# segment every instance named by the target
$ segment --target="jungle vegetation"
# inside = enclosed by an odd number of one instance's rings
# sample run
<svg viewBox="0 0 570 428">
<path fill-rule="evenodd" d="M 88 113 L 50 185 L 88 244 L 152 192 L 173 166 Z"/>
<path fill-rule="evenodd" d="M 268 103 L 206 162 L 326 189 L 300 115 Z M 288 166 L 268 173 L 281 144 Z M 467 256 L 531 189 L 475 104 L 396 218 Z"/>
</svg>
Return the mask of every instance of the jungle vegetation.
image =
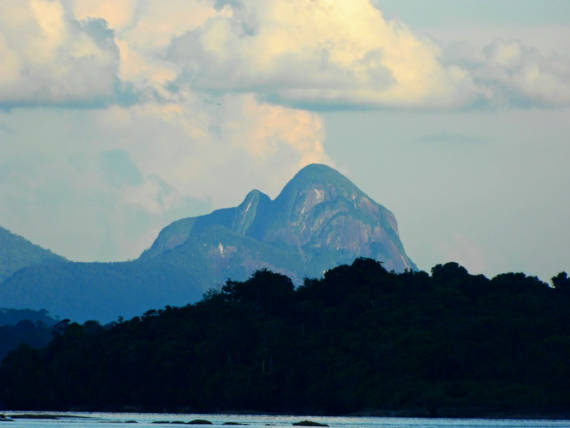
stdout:
<svg viewBox="0 0 570 428">
<path fill-rule="evenodd" d="M 472 275 L 455 262 L 435 266 L 430 274 L 421 271 L 387 272 L 378 261 L 357 258 L 352 265 L 343 265 L 326 272 L 321 279 L 307 279 L 297 289 L 288 277 L 262 269 L 245 281 L 227 281 L 221 289 L 209 291 L 198 303 L 147 311 L 144 315 L 102 326 L 94 321 L 70 323 L 56 330 L 48 347 L 37 349 L 25 345 L 7 355 L 0 368 L 0 404 L 7 409 L 159 410 L 204 412 L 231 411 L 338 414 L 375 412 L 383 410 L 465 415 L 534 413 L 541 414 L 570 413 L 570 280 L 564 272 L 554 277 L 552 286 L 524 273 L 505 273 L 489 279 L 481 275 Z"/>
</svg>

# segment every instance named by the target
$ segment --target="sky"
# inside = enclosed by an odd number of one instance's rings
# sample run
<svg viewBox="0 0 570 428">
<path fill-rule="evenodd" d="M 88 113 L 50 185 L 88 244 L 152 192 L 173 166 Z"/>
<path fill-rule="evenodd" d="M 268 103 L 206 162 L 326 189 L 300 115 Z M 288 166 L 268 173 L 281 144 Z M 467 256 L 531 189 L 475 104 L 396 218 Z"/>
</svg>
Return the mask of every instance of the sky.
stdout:
<svg viewBox="0 0 570 428">
<path fill-rule="evenodd" d="M 458 261 L 471 272 L 493 276 L 502 272 L 521 271 L 547 280 L 570 265 L 570 3 L 565 0 L 171 0 L 0 0 L 0 225 L 70 259 L 84 262 L 135 259 L 170 221 L 237 204 L 255 187 L 274 197 L 301 166 L 316 162 L 333 166 L 396 215 L 405 250 L 422 270 L 447 261 Z"/>
</svg>

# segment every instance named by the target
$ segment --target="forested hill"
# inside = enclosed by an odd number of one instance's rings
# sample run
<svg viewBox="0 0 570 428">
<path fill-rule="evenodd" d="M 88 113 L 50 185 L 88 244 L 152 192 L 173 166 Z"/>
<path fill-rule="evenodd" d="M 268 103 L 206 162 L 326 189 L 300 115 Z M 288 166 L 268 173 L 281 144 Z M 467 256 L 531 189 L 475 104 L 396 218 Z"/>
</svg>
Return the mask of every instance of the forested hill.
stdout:
<svg viewBox="0 0 570 428">
<path fill-rule="evenodd" d="M 261 270 L 245 282 L 228 281 L 220 292 L 211 292 L 199 303 L 179 308 L 169 307 L 105 327 L 93 322 L 68 325 L 43 351 L 23 347 L 7 356 L 0 367 L 0 401 L 5 409 L 39 409 L 231 411 L 344 414 L 356 412 L 398 410 L 413 414 L 480 416 L 494 414 L 570 415 L 570 281 L 564 272 L 553 279 L 554 288 L 525 274 L 506 273 L 489 280 L 483 276 L 473 276 L 456 263 L 434 266 L 431 276 L 423 272 L 390 273 L 374 260 L 358 259 L 350 266 L 341 266 L 327 272 L 321 280 L 308 280 L 296 290 L 288 277 Z"/>
<path fill-rule="evenodd" d="M 20 269 L 30 266 L 55 263 L 65 261 L 65 259 L 57 255 L 30 242 L 22 237 L 12 233 L 6 229 L 0 227 L 0 282 L 1 282 Z"/>
</svg>

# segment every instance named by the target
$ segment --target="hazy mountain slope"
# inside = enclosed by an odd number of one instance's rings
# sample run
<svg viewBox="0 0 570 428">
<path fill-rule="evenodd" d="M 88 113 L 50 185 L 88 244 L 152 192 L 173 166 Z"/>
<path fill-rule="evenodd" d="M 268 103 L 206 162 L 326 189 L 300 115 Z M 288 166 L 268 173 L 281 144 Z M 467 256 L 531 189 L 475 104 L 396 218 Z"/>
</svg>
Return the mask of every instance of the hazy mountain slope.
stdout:
<svg viewBox="0 0 570 428">
<path fill-rule="evenodd" d="M 12 233 L 4 228 L 0 227 L 0 283 L 17 271 L 23 268 L 34 265 L 55 263 L 65 261 L 65 259 L 51 252 L 33 244 L 24 238 Z"/>
<path fill-rule="evenodd" d="M 19 271 L 0 286 L 0 300 L 2 306 L 14 308 L 47 309 L 49 313 L 82 321 L 90 319 L 100 320 L 105 322 L 114 320 L 119 316 L 131 317 L 153 308 L 182 304 L 199 299 L 204 293 L 192 283 L 193 278 L 186 270 L 163 261 L 159 264 L 154 262 L 144 263 L 135 261 L 119 263 L 67 263 L 57 266 L 35 266 Z"/>
<path fill-rule="evenodd" d="M 337 171 L 324 165 L 310 165 L 297 173 L 274 201 L 258 190 L 251 191 L 239 206 L 215 211 L 207 215 L 179 220 L 164 228 L 150 248 L 136 261 L 120 263 L 68 263 L 58 266 L 25 268 L 0 285 L 0 306 L 48 310 L 53 314 L 78 320 L 93 319 L 109 321 L 121 316 L 130 317 L 166 305 L 180 305 L 195 301 L 208 289 L 220 286 L 226 279 L 243 280 L 261 267 L 289 275 L 298 285 L 306 277 L 320 277 L 324 271 L 362 256 L 381 260 L 387 269 L 399 272 L 416 267 L 405 253 L 398 236 L 396 220 L 391 212 L 375 202 Z"/>
<path fill-rule="evenodd" d="M 56 324 L 59 320 L 52 318 L 46 310 L 40 310 L 36 311 L 27 309 L 12 309 L 0 308 L 0 326 L 15 325 L 22 321 L 40 322 L 45 325 L 50 326 Z"/>
</svg>

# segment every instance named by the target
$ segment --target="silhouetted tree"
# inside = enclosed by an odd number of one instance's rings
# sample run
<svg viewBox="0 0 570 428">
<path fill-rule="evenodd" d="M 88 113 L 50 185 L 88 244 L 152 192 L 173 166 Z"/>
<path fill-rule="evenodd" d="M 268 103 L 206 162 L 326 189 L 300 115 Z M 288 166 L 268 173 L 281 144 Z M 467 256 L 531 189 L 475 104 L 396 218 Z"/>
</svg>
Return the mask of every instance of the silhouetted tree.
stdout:
<svg viewBox="0 0 570 428">
<path fill-rule="evenodd" d="M 552 278 L 552 283 L 554 287 L 558 290 L 563 292 L 570 293 L 570 279 L 567 274 L 566 272 L 560 272 L 560 273 Z"/>
</svg>

